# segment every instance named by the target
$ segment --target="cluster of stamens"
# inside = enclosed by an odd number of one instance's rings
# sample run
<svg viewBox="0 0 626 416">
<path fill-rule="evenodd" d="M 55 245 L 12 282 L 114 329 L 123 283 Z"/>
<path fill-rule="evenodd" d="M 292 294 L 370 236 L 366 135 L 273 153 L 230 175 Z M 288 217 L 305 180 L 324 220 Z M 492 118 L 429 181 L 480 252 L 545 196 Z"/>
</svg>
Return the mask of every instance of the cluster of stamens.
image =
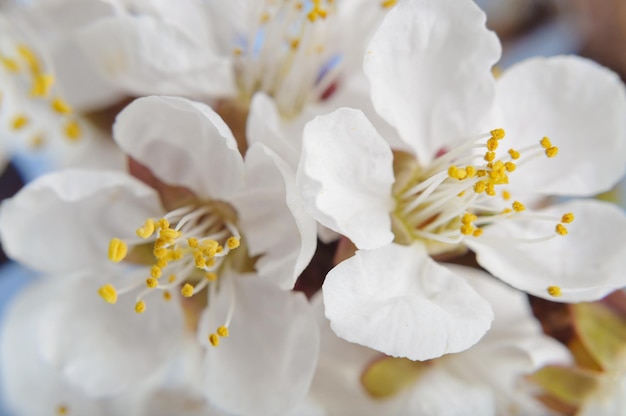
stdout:
<svg viewBox="0 0 626 416">
<path fill-rule="evenodd" d="M 247 103 L 255 92 L 262 91 L 273 97 L 278 108 L 283 116 L 289 118 L 297 115 L 307 103 L 329 98 L 335 92 L 342 64 L 341 51 L 335 50 L 332 40 L 339 30 L 346 30 L 336 26 L 336 11 L 337 7 L 334 0 L 285 0 L 278 2 L 267 1 L 259 2 L 259 12 L 243 41 L 234 48 L 235 69 L 238 86 L 243 100 Z M 395 4 L 396 0 L 381 1 L 381 7 L 390 8 Z"/>
<path fill-rule="evenodd" d="M 483 233 L 482 226 L 505 220 L 539 220 L 556 222 L 554 235 L 531 240 L 529 242 L 542 241 L 557 235 L 566 235 L 568 231 L 565 225 L 574 221 L 573 213 L 566 213 L 560 218 L 529 213 L 523 203 L 515 200 L 511 202 L 511 193 L 505 189 L 498 193 L 497 188 L 509 185 L 509 175 L 530 160 L 543 155 L 549 158 L 556 157 L 558 150 L 547 137 L 542 138 L 538 144 L 522 149 L 509 149 L 502 158 L 497 150 L 505 136 L 504 129 L 495 129 L 489 133 L 472 138 L 463 145 L 436 158 L 431 165 L 421 170 L 413 182 L 396 194 L 397 204 L 395 215 L 403 224 L 411 238 L 450 244 L 457 244 L 467 237 L 480 237 Z M 477 148 L 486 148 L 481 161 L 477 163 L 477 155 L 471 151 Z M 493 208 L 504 203 L 504 208 L 498 211 Z M 500 200 L 499 204 L 495 204 L 491 197 Z"/>
<path fill-rule="evenodd" d="M 41 111 L 45 112 L 50 117 L 59 121 L 63 136 L 73 143 L 82 137 L 81 125 L 73 115 L 73 109 L 59 94 L 54 92 L 54 76 L 45 70 L 42 62 L 31 48 L 22 44 L 16 46 L 13 52 L 6 54 L 0 50 L 0 67 L 15 78 L 13 85 L 17 86 L 18 90 L 12 92 L 0 91 L 0 110 L 5 95 L 13 95 L 12 100 L 14 105 L 19 101 L 18 107 L 22 107 L 21 102 L 26 99 L 30 100 L 40 112 L 36 114 L 28 114 L 25 109 L 16 109 L 8 118 L 8 128 L 16 132 L 24 132 L 30 135 L 29 143 L 31 147 L 38 148 L 44 145 L 46 127 L 41 127 L 44 123 L 38 119 L 42 115 Z M 20 86 L 24 86 L 24 91 L 19 90 Z"/>
<path fill-rule="evenodd" d="M 235 225 L 213 212 L 211 207 L 200 207 L 190 206 L 178 209 L 157 220 L 149 217 L 142 226 L 135 231 L 140 243 L 144 240 L 151 240 L 153 262 L 147 271 L 144 267 L 139 271 L 144 275 L 145 289 L 136 296 L 135 312 L 142 313 L 147 309 L 144 297 L 156 290 L 161 290 L 166 301 L 172 298 L 171 289 L 179 287 L 182 298 L 190 298 L 207 288 L 208 301 L 215 296 L 219 281 L 218 272 L 228 253 L 240 246 L 240 235 Z M 108 256 L 111 261 L 116 263 L 126 259 L 129 244 L 134 244 L 137 240 L 125 240 L 114 238 L 110 241 Z M 98 292 L 103 299 L 109 303 L 116 303 L 118 295 L 137 288 L 141 285 L 141 281 L 118 291 L 110 284 L 103 285 Z M 234 305 L 231 301 L 231 308 L 224 324 L 219 326 L 214 333 L 209 335 L 209 341 L 214 346 L 219 345 L 219 338 L 228 336 L 228 326 L 232 317 Z M 175 221 L 176 225 L 172 227 L 170 221 Z"/>
</svg>

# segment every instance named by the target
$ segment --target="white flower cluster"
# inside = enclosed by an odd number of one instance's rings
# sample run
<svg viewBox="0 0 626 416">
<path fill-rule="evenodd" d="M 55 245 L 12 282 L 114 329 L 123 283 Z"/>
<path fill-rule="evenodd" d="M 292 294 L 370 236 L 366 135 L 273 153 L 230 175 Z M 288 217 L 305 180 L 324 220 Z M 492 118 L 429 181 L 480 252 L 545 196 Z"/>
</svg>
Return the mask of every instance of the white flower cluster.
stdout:
<svg viewBox="0 0 626 416">
<path fill-rule="evenodd" d="M 546 364 L 567 364 L 572 360 L 568 349 L 543 333 L 523 292 L 555 302 L 593 302 L 626 285 L 626 214 L 609 203 L 586 198 L 611 188 L 626 171 L 626 90 L 615 73 L 576 56 L 533 59 L 493 75 L 502 50 L 495 34 L 486 28 L 485 14 L 470 0 L 54 0 L 0 8 L 0 145 L 5 156 L 25 150 L 49 151 L 57 169 L 38 178 L 0 206 L 0 236 L 6 255 L 42 274 L 14 300 L 0 331 L 0 378 L 5 405 L 16 415 L 440 415 L 551 414 L 522 378 Z M 293 288 L 314 257 L 319 240 L 337 247 L 335 265 L 311 300 Z M 482 270 L 448 262 L 471 251 Z"/>
</svg>

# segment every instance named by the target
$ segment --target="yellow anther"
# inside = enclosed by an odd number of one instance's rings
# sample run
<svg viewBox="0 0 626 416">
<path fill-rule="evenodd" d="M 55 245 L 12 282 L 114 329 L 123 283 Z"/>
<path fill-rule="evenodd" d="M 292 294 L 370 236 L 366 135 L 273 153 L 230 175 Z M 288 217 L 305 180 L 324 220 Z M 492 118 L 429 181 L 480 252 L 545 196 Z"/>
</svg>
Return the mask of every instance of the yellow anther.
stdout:
<svg viewBox="0 0 626 416">
<path fill-rule="evenodd" d="M 189 297 L 193 296 L 194 292 L 194 286 L 188 283 L 186 283 L 181 289 L 181 293 L 183 297 L 189 298 Z"/>
<path fill-rule="evenodd" d="M 486 185 L 484 181 L 479 181 L 481 182 L 477 182 L 474 186 L 474 191 L 479 194 L 485 191 L 486 187 Z"/>
<path fill-rule="evenodd" d="M 547 149 L 553 146 L 552 145 L 550 139 L 547 137 L 543 137 L 540 142 L 541 146 L 546 149 Z"/>
<path fill-rule="evenodd" d="M 57 97 L 52 100 L 51 105 L 52 109 L 56 112 L 60 114 L 68 114 L 72 112 L 72 107 L 60 97 Z"/>
<path fill-rule="evenodd" d="M 220 247 L 218 242 L 214 240 L 203 240 L 200 247 L 202 253 L 210 258 L 216 255 L 218 252 L 219 247 Z"/>
<path fill-rule="evenodd" d="M 460 227 L 460 230 L 463 235 L 471 235 L 475 229 L 471 224 L 465 224 Z"/>
<path fill-rule="evenodd" d="M 171 260 L 179 260 L 183 258 L 183 254 L 184 255 L 182 250 L 178 248 L 179 249 L 170 250 L 168 254 L 168 259 Z"/>
<path fill-rule="evenodd" d="M 38 149 L 42 147 L 45 143 L 45 139 L 43 135 L 41 134 L 36 134 L 30 139 L 29 144 L 33 149 Z"/>
<path fill-rule="evenodd" d="M 485 177 L 487 175 L 487 171 L 483 169 L 479 169 L 481 170 L 477 170 L 476 175 L 476 176 L 481 177 Z"/>
<path fill-rule="evenodd" d="M 490 196 L 495 196 L 496 194 L 495 187 L 494 183 L 490 182 L 486 185 L 485 193 Z"/>
<path fill-rule="evenodd" d="M 208 336 L 209 341 L 213 347 L 217 347 L 219 344 L 219 338 L 217 334 L 213 333 Z"/>
<path fill-rule="evenodd" d="M 12 119 L 11 123 L 11 127 L 15 130 L 19 130 L 23 128 L 29 123 L 29 119 L 25 115 L 19 114 Z"/>
<path fill-rule="evenodd" d="M 233 54 L 236 56 L 241 56 L 243 52 L 244 51 L 240 48 L 238 47 L 233 50 Z"/>
<path fill-rule="evenodd" d="M 145 239 L 148 238 L 153 235 L 153 234 L 155 230 L 155 223 L 153 219 L 149 218 L 145 221 L 144 225 L 136 230 L 136 234 L 140 237 Z"/>
<path fill-rule="evenodd" d="M 146 279 L 146 286 L 149 288 L 156 288 L 158 285 L 158 280 L 154 278 L 150 278 Z"/>
<path fill-rule="evenodd" d="M 381 4 L 382 7 L 385 8 L 390 8 L 397 4 L 397 0 L 384 0 Z"/>
<path fill-rule="evenodd" d="M 161 247 L 155 247 L 153 251 L 154 256 L 159 259 L 165 258 L 168 255 L 169 251 L 167 248 Z"/>
<path fill-rule="evenodd" d="M 160 278 L 162 274 L 162 270 L 159 266 L 155 265 L 154 264 L 151 268 L 150 273 L 151 276 L 156 279 Z"/>
<path fill-rule="evenodd" d="M 558 147 L 554 147 L 556 146 L 546 149 L 545 152 L 546 156 L 549 158 L 555 157 L 558 153 Z"/>
<path fill-rule="evenodd" d="M 300 41 L 299 39 L 294 39 L 290 41 L 290 46 L 292 50 L 296 50 L 299 47 Z"/>
<path fill-rule="evenodd" d="M 80 125 L 76 120 L 69 120 L 65 125 L 65 134 L 67 138 L 73 141 L 77 140 L 81 137 L 82 133 Z"/>
<path fill-rule="evenodd" d="M 7 71 L 12 72 L 14 73 L 19 71 L 19 65 L 17 61 L 13 59 L 4 56 L 0 56 L 0 62 L 4 67 Z"/>
<path fill-rule="evenodd" d="M 172 299 L 172 296 L 170 292 L 168 291 L 164 291 L 163 294 L 163 299 L 166 301 L 168 301 Z"/>
<path fill-rule="evenodd" d="M 213 272 L 208 272 L 205 274 L 205 278 L 210 281 L 212 282 L 217 280 L 218 278 L 217 274 Z"/>
<path fill-rule="evenodd" d="M 213 256 L 213 258 L 210 258 L 207 260 L 206 261 L 205 267 L 209 267 L 208 268 L 212 267 L 216 264 L 216 260 Z"/>
<path fill-rule="evenodd" d="M 135 312 L 139 314 L 145 312 L 146 306 L 145 302 L 142 299 L 135 304 Z"/>
<path fill-rule="evenodd" d="M 472 235 L 475 237 L 478 237 L 482 235 L 483 234 L 483 230 L 480 228 L 478 228 L 475 230 L 474 231 Z"/>
<path fill-rule="evenodd" d="M 228 337 L 229 333 L 228 328 L 225 326 L 221 326 L 217 328 L 217 334 L 221 337 Z"/>
<path fill-rule="evenodd" d="M 573 213 L 569 212 L 571 213 L 567 213 L 562 216 L 561 221 L 562 223 L 566 223 L 567 224 L 573 222 L 575 218 Z"/>
<path fill-rule="evenodd" d="M 504 164 L 504 165 L 507 172 L 513 172 L 516 168 L 516 164 L 512 162 L 509 161 Z"/>
<path fill-rule="evenodd" d="M 498 128 L 499 129 L 495 129 L 490 132 L 491 136 L 496 139 L 499 140 L 503 139 L 505 137 L 505 133 L 504 129 Z"/>
<path fill-rule="evenodd" d="M 175 282 L 177 278 L 176 275 L 173 274 L 169 276 L 168 281 L 170 283 L 171 283 Z"/>
<path fill-rule="evenodd" d="M 558 286 L 549 286 L 547 289 L 547 291 L 549 295 L 554 297 L 558 297 L 562 296 L 562 292 L 560 287 Z"/>
<path fill-rule="evenodd" d="M 453 165 L 451 165 L 448 169 L 448 173 L 449 177 L 459 180 L 465 179 L 468 175 L 466 169 L 462 168 L 458 168 L 457 166 Z"/>
<path fill-rule="evenodd" d="M 223 246 L 222 246 L 218 244 L 218 245 L 216 249 L 216 253 L 218 254 L 222 252 L 223 250 Z"/>
<path fill-rule="evenodd" d="M 33 84 L 31 88 L 30 95 L 33 97 L 47 97 L 54 82 L 54 77 L 49 74 L 36 74 L 33 79 Z"/>
<path fill-rule="evenodd" d="M 557 224 L 555 228 L 555 230 L 558 234 L 563 236 L 568 234 L 568 231 L 566 227 L 561 224 Z"/>
<path fill-rule="evenodd" d="M 189 238 L 188 238 L 187 242 L 189 246 L 189 247 L 193 248 L 197 248 L 198 246 L 198 241 L 196 238 L 192 237 L 191 237 Z"/>
<path fill-rule="evenodd" d="M 484 160 L 488 162 L 492 162 L 495 158 L 495 152 L 494 152 L 489 151 L 485 153 Z"/>
<path fill-rule="evenodd" d="M 117 300 L 117 292 L 113 285 L 109 284 L 105 284 L 98 289 L 98 295 L 104 299 L 107 303 L 111 304 L 115 304 Z"/>
<path fill-rule="evenodd" d="M 509 200 L 511 197 L 510 192 L 505 190 L 503 191 L 502 192 L 502 196 L 504 200 Z"/>
<path fill-rule="evenodd" d="M 465 195 L 465 191 L 463 191 L 459 193 L 458 192 L 457 197 L 461 197 Z"/>
<path fill-rule="evenodd" d="M 515 160 L 519 159 L 520 155 L 520 153 L 516 150 L 511 148 L 511 149 L 508 150 L 508 152 L 512 159 Z"/>
<path fill-rule="evenodd" d="M 505 167 L 504 163 L 502 161 L 498 160 L 499 161 L 494 162 L 492 166 L 492 169 L 502 174 L 504 173 L 503 171 Z"/>
<path fill-rule="evenodd" d="M 472 166 L 468 166 L 464 169 L 466 169 L 467 175 L 470 178 L 472 178 L 477 175 L 475 174 L 477 173 L 475 168 Z"/>
<path fill-rule="evenodd" d="M 170 224 L 168 220 L 164 218 L 159 219 L 159 220 L 157 224 L 159 228 L 164 229 L 168 229 L 170 225 Z"/>
<path fill-rule="evenodd" d="M 498 140 L 492 137 L 487 142 L 487 148 L 488 150 L 493 152 L 494 151 L 498 148 L 499 143 Z"/>
<path fill-rule="evenodd" d="M 161 237 L 159 237 L 155 240 L 154 245 L 155 248 L 162 247 L 163 247 L 167 245 L 167 240 Z"/>
<path fill-rule="evenodd" d="M 471 224 L 472 222 L 477 220 L 477 216 L 471 213 L 465 213 L 462 217 L 461 222 L 464 224 Z"/>
<path fill-rule="evenodd" d="M 157 261 L 156 265 L 160 268 L 162 269 L 166 267 L 168 264 L 168 260 L 165 258 L 159 258 Z"/>
<path fill-rule="evenodd" d="M 110 242 L 108 250 L 108 257 L 111 262 L 117 263 L 123 260 L 127 254 L 128 248 L 125 242 L 118 238 L 113 238 Z"/>
<path fill-rule="evenodd" d="M 238 248 L 240 245 L 240 240 L 238 237 L 232 236 L 229 239 L 228 237 L 227 244 L 228 248 L 231 250 Z"/>
<path fill-rule="evenodd" d="M 206 267 L 206 261 L 202 252 L 198 251 L 194 252 L 194 262 L 196 267 L 198 268 L 202 268 Z"/>
<path fill-rule="evenodd" d="M 65 405 L 59 405 L 57 408 L 57 415 L 62 416 L 67 415 L 69 411 L 68 407 Z"/>
<path fill-rule="evenodd" d="M 514 203 L 513 201 L 512 207 L 515 212 L 521 212 L 526 210 L 526 208 L 523 203 L 519 202 L 520 201 L 515 201 Z"/>
<path fill-rule="evenodd" d="M 508 214 L 514 211 L 510 208 L 504 208 L 501 212 L 501 214 Z"/>
<path fill-rule="evenodd" d="M 30 48 L 25 45 L 20 45 L 17 47 L 17 51 L 21 56 L 27 63 L 33 73 L 41 73 L 39 61 L 34 52 Z"/>
<path fill-rule="evenodd" d="M 182 233 L 173 229 L 169 228 L 162 228 L 159 234 L 159 236 L 163 238 L 167 241 L 173 241 L 180 237 Z"/>
</svg>

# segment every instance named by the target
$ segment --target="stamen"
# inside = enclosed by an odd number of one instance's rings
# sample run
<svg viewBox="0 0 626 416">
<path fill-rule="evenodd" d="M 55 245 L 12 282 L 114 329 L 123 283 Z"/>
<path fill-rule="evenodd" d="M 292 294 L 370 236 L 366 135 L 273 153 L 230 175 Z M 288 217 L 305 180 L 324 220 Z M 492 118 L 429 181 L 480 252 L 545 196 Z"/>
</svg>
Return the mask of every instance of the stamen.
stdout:
<svg viewBox="0 0 626 416">
<path fill-rule="evenodd" d="M 118 238 L 113 238 L 110 242 L 108 252 L 108 257 L 111 262 L 117 263 L 124 259 L 127 253 L 128 249 L 126 243 Z"/>
<path fill-rule="evenodd" d="M 558 297 L 562 296 L 562 292 L 560 287 L 558 286 L 549 286 L 547 289 L 548 294 L 554 297 Z"/>
<path fill-rule="evenodd" d="M 219 338 L 217 334 L 213 333 L 211 334 L 210 334 L 208 338 L 210 342 L 213 347 L 217 347 L 219 344 Z"/>
<path fill-rule="evenodd" d="M 194 288 L 191 284 L 187 283 L 182 287 L 181 292 L 182 296 L 188 298 L 194 295 Z"/>
<path fill-rule="evenodd" d="M 60 114 L 70 114 L 72 111 L 72 107 L 60 97 L 57 97 L 52 100 L 51 105 L 52 109 L 56 112 Z"/>
<path fill-rule="evenodd" d="M 11 127 L 15 130 L 19 130 L 23 128 L 29 123 L 29 118 L 24 115 L 21 114 L 14 117 L 11 123 Z"/>
<path fill-rule="evenodd" d="M 49 74 L 36 74 L 33 79 L 33 85 L 29 94 L 33 97 L 46 97 L 48 96 L 54 80 L 53 76 Z"/>
<path fill-rule="evenodd" d="M 153 219 L 150 218 L 145 221 L 144 225 L 136 230 L 136 234 L 140 237 L 144 239 L 148 238 L 153 235 L 153 234 L 155 230 L 155 224 Z"/>
<path fill-rule="evenodd" d="M 146 305 L 144 301 L 142 299 L 135 304 L 135 312 L 138 314 L 144 313 L 146 309 Z"/>
<path fill-rule="evenodd" d="M 114 304 L 117 302 L 117 292 L 115 288 L 110 284 L 105 284 L 105 285 L 99 288 L 98 293 L 107 303 Z"/>
<path fill-rule="evenodd" d="M 382 7 L 385 8 L 390 8 L 397 4 L 397 0 L 384 0 L 381 4 Z"/>
<path fill-rule="evenodd" d="M 574 221 L 574 214 L 570 212 L 571 213 L 567 213 L 562 216 L 561 221 L 563 223 L 570 223 Z"/>
<path fill-rule="evenodd" d="M 69 409 L 67 405 L 63 404 L 62 404 L 57 407 L 57 415 L 60 416 L 64 416 L 68 414 L 69 413 Z"/>
<path fill-rule="evenodd" d="M 564 236 L 568 234 L 568 231 L 566 227 L 561 224 L 557 224 L 555 228 L 556 233 L 560 235 Z"/>
<path fill-rule="evenodd" d="M 81 128 L 77 121 L 75 120 L 69 120 L 65 125 L 65 134 L 67 138 L 73 141 L 77 140 L 81 137 L 82 133 Z"/>
</svg>

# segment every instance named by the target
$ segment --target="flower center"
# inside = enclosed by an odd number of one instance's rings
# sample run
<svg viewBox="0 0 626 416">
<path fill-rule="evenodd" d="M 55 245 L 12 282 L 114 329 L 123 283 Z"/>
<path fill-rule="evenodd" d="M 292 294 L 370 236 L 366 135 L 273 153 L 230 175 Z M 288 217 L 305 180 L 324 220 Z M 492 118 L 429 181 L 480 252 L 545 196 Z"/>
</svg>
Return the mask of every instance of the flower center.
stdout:
<svg viewBox="0 0 626 416">
<path fill-rule="evenodd" d="M 230 205 L 215 201 L 207 204 L 186 206 L 173 210 L 160 219 L 148 218 L 142 226 L 136 230 L 137 238 L 123 240 L 115 237 L 110 241 L 108 255 L 111 261 L 117 263 L 126 258 L 129 245 L 138 245 L 139 252 L 147 246 L 143 244 L 147 240 L 151 249 L 149 267 L 143 267 L 132 273 L 129 286 L 118 290 L 110 283 L 101 287 L 97 293 L 107 302 L 115 304 L 119 295 L 144 287 L 136 296 L 135 313 L 142 313 L 147 309 L 146 298 L 159 290 L 167 301 L 172 298 L 171 290 L 175 288 L 179 290 L 183 298 L 191 298 L 206 290 L 208 304 L 222 284 L 229 284 L 233 282 L 221 282 L 218 273 L 229 253 L 239 247 L 241 236 L 235 224 L 236 215 Z M 219 345 L 219 338 L 228 336 L 228 328 L 234 312 L 234 297 L 231 296 L 231 305 L 224 323 L 208 336 L 211 344 L 215 346 Z"/>
<path fill-rule="evenodd" d="M 538 220 L 555 222 L 554 233 L 544 237 L 524 241 L 533 242 L 541 241 L 568 233 L 566 225 L 574 220 L 573 213 L 566 213 L 561 218 L 529 213 L 522 202 L 514 200 L 506 187 L 509 182 L 509 175 L 532 159 L 543 156 L 550 158 L 557 156 L 558 150 L 546 136 L 537 144 L 518 150 L 511 148 L 503 154 L 497 151 L 505 135 L 504 130 L 496 129 L 488 133 L 469 138 L 464 144 L 435 158 L 431 164 L 424 168 L 420 167 L 412 156 L 398 152 L 394 157 L 394 167 L 396 178 L 393 191 L 397 206 L 392 215 L 396 241 L 405 245 L 417 240 L 425 242 L 431 254 L 438 254 L 455 249 L 466 238 L 480 238 L 483 232 L 483 226 L 506 220 Z"/>
<path fill-rule="evenodd" d="M 82 135 L 81 125 L 73 114 L 73 109 L 61 96 L 55 87 L 54 76 L 45 67 L 44 63 L 31 48 L 24 44 L 15 44 L 7 42 L 0 44 L 0 76 L 7 79 L 0 91 L 0 115 L 9 130 L 28 138 L 28 145 L 34 149 L 41 148 L 46 142 L 47 138 L 45 132 L 49 132 L 51 124 L 58 133 L 70 142 L 74 142 L 80 139 Z"/>
</svg>

